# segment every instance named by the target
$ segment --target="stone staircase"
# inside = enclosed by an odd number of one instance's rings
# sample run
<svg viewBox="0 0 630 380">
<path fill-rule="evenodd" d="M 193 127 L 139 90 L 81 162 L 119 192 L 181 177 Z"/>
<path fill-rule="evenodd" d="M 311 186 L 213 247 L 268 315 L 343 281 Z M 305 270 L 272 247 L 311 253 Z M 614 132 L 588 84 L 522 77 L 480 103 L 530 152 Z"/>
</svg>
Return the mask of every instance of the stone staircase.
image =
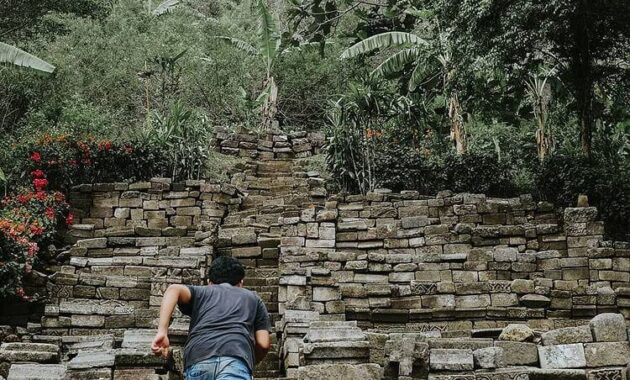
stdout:
<svg viewBox="0 0 630 380">
<path fill-rule="evenodd" d="M 302 208 L 322 204 L 326 195 L 322 182 L 317 173 L 304 171 L 298 162 L 290 159 L 273 159 L 264 161 L 248 161 L 244 170 L 233 178 L 232 184 L 241 190 L 245 196 L 240 210 L 228 213 L 219 231 L 219 239 L 217 245 L 217 254 L 237 257 L 246 267 L 245 287 L 258 293 L 267 306 L 273 325 L 279 321 L 278 298 L 279 273 L 278 268 L 279 247 L 281 239 L 280 218 L 298 216 Z M 277 337 L 274 332 L 272 349 L 263 363 L 259 364 L 256 369 L 255 378 L 281 378 L 281 364 L 277 344 Z"/>
</svg>

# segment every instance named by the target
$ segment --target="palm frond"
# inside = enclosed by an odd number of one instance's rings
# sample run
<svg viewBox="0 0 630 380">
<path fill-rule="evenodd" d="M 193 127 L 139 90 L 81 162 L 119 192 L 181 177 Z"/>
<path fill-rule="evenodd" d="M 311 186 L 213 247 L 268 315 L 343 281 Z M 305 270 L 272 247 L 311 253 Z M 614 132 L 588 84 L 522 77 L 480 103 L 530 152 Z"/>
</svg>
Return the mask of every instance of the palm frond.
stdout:
<svg viewBox="0 0 630 380">
<path fill-rule="evenodd" d="M 50 73 L 54 72 L 55 68 L 56 67 L 47 62 L 16 47 L 0 42 L 0 63 L 9 63 L 17 66 L 26 67 L 43 72 Z"/>
<path fill-rule="evenodd" d="M 422 45 L 428 45 L 427 41 L 413 34 L 404 32 L 386 32 L 368 38 L 352 46 L 343 52 L 341 56 L 341 59 L 353 58 L 365 53 L 391 46 L 403 45 L 407 44 L 419 46 Z"/>
<path fill-rule="evenodd" d="M 404 67 L 406 65 L 412 62 L 416 61 L 419 55 L 419 50 L 414 47 L 401 50 L 383 61 L 371 74 L 382 76 L 390 75 L 397 72 L 401 71 Z"/>
<path fill-rule="evenodd" d="M 172 10 L 175 6 L 179 4 L 181 2 L 178 0 L 167 0 L 165 1 L 164 1 L 155 8 L 151 13 L 156 16 L 159 16 L 163 14 L 167 13 Z"/>
<path fill-rule="evenodd" d="M 214 36 L 211 38 L 215 38 L 227 42 L 233 46 L 237 48 L 250 54 L 255 55 L 259 54 L 259 51 L 252 45 L 245 41 L 236 38 L 225 36 Z"/>
</svg>

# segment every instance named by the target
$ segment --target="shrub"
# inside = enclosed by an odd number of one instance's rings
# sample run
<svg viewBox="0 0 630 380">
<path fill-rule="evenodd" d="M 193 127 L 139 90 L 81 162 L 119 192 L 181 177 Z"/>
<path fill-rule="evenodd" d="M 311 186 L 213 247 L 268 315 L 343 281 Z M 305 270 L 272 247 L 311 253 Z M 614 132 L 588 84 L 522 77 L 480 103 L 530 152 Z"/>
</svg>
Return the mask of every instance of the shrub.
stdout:
<svg viewBox="0 0 630 380">
<path fill-rule="evenodd" d="M 39 295 L 27 296 L 23 288 L 23 278 L 30 273 L 36 264 L 39 251 L 54 240 L 57 231 L 60 226 L 73 223 L 74 216 L 69 211 L 69 206 L 65 201 L 64 195 L 59 192 L 49 192 L 45 190 L 48 184 L 45 171 L 35 170 L 31 174 L 34 190 L 28 190 L 12 196 L 6 197 L 0 202 L 0 298 L 16 297 L 28 300 L 35 299 Z"/>
<path fill-rule="evenodd" d="M 468 153 L 461 155 L 447 155 L 436 167 L 438 173 L 440 173 L 443 180 L 442 188 L 458 192 L 482 193 L 489 196 L 506 197 L 517 195 L 519 192 L 515 183 L 510 167 L 507 163 L 501 162 L 493 155 Z"/>
<path fill-rule="evenodd" d="M 590 205 L 599 208 L 599 218 L 605 222 L 606 233 L 609 237 L 621 240 L 630 240 L 630 174 L 618 164 L 596 159 L 564 155 L 557 155 L 549 158 L 542 163 L 536 181 L 537 196 L 541 199 L 549 201 L 560 207 L 575 207 L 579 193 L 588 195 Z"/>
<path fill-rule="evenodd" d="M 18 162 L 18 171 L 22 173 L 22 181 L 28 178 L 28 174 L 36 170 L 41 170 L 46 173 L 50 188 L 58 190 L 67 190 L 70 186 L 83 183 L 133 181 L 141 180 L 165 174 L 166 158 L 160 150 L 150 146 L 141 146 L 131 143 L 115 143 L 109 140 L 97 140 L 93 138 L 77 139 L 70 135 L 46 135 L 32 143 L 18 147 L 15 152 L 15 156 Z"/>
<path fill-rule="evenodd" d="M 396 192 L 404 190 L 417 190 L 425 195 L 435 191 L 437 177 L 425 157 L 416 150 L 405 145 L 389 141 L 380 144 L 377 152 L 376 165 L 376 169 L 378 180 L 378 186 L 390 189 Z"/>
</svg>

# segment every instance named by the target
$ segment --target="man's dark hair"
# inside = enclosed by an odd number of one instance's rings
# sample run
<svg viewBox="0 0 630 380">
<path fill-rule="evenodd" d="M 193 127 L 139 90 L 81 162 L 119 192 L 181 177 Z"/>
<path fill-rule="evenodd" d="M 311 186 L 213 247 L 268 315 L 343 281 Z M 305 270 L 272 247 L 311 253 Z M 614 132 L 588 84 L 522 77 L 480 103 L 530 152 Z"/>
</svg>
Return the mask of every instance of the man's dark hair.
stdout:
<svg viewBox="0 0 630 380">
<path fill-rule="evenodd" d="M 235 258 L 226 256 L 221 256 L 214 259 L 211 264 L 206 278 L 214 284 L 229 283 L 232 285 L 237 285 L 245 276 L 245 270 L 241 263 Z"/>
</svg>

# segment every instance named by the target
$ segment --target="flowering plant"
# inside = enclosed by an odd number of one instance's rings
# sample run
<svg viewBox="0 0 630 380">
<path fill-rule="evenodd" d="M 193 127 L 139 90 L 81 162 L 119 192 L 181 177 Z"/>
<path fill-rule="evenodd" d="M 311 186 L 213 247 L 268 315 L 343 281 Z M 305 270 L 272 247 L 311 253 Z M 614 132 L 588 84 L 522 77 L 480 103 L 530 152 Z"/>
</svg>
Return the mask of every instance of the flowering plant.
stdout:
<svg viewBox="0 0 630 380">
<path fill-rule="evenodd" d="M 31 272 L 41 248 L 53 240 L 60 225 L 73 223 L 74 217 L 69 211 L 69 207 L 62 193 L 45 191 L 49 181 L 45 178 L 46 174 L 43 170 L 39 169 L 31 172 L 33 188 L 5 198 L 0 201 L 0 297 L 15 296 L 24 299 L 31 299 L 25 292 L 23 286 L 23 278 Z"/>
<path fill-rule="evenodd" d="M 97 139 L 89 136 L 79 138 L 75 136 L 64 134 L 55 135 L 46 134 L 32 143 L 24 145 L 18 155 L 27 156 L 28 158 L 22 168 L 24 178 L 31 174 L 35 188 L 48 186 L 53 189 L 66 190 L 73 185 L 84 183 L 130 181 L 144 180 L 157 176 L 162 176 L 166 174 L 167 158 L 160 149 L 149 145 L 143 145 L 139 146 L 131 142 L 119 143 L 108 140 Z M 43 172 L 47 173 L 47 179 L 42 176 Z"/>
</svg>

